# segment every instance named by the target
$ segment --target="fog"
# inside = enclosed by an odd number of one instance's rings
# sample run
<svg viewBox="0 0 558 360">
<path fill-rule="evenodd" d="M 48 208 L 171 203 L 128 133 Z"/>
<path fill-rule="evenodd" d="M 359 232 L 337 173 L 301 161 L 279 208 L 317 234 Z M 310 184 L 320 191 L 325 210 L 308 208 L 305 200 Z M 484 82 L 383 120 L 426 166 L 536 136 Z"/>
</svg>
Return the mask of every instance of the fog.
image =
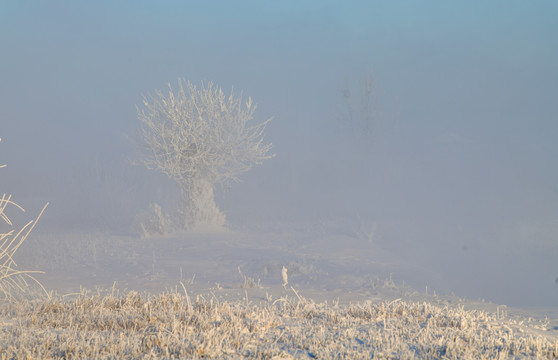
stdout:
<svg viewBox="0 0 558 360">
<path fill-rule="evenodd" d="M 0 178 L 1 191 L 13 194 L 34 215 L 47 200 L 51 205 L 41 221 L 41 228 L 95 230 L 124 234 L 133 232 L 134 219 L 152 202 L 170 202 L 177 190 L 164 176 L 141 167 L 139 128 L 136 109 L 143 97 L 176 82 L 179 77 L 195 83 L 213 81 L 227 92 L 232 88 L 257 102 L 256 118 L 260 121 L 273 117 L 265 135 L 277 156 L 241 176 L 241 182 L 219 191 L 217 201 L 235 227 L 274 223 L 343 223 L 349 226 L 376 225 L 374 242 L 424 267 L 424 282 L 443 291 L 524 306 L 558 305 L 558 36 L 558 5 L 555 1 L 431 2 L 246 1 L 92 2 L 0 2 L 0 162 L 7 165 Z M 350 110 L 355 118 L 363 79 L 373 79 L 371 133 L 365 134 L 350 118 Z"/>
</svg>

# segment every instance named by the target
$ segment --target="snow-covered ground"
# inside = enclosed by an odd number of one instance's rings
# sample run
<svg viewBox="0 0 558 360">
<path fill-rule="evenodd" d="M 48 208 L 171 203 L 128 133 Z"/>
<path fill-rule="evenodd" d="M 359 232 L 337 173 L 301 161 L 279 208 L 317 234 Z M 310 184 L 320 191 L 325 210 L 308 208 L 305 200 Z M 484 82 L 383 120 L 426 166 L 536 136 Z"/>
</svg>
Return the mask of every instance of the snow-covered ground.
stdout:
<svg viewBox="0 0 558 360">
<path fill-rule="evenodd" d="M 212 294 L 220 299 L 233 301 L 246 298 L 265 299 L 268 294 L 276 298 L 291 293 L 291 286 L 306 298 L 316 302 L 339 302 L 343 304 L 360 303 L 366 301 L 380 302 L 401 299 L 408 301 L 425 301 L 440 305 L 462 305 L 467 309 L 484 310 L 500 317 L 531 318 L 546 322 L 545 336 L 558 340 L 558 307 L 513 307 L 505 303 L 495 303 L 482 299 L 465 299 L 429 286 L 434 270 L 410 261 L 399 253 L 378 246 L 372 237 L 356 231 L 343 231 L 321 226 L 286 225 L 282 224 L 263 228 L 238 228 L 234 230 L 210 233 L 190 233 L 148 238 L 142 238 L 133 234 L 121 235 L 79 232 L 68 233 L 40 231 L 30 237 L 18 252 L 18 264 L 22 269 L 45 271 L 37 277 L 47 289 L 62 295 L 80 292 L 82 288 L 90 290 L 116 288 L 123 292 L 132 291 L 155 294 L 186 285 L 190 294 Z M 282 267 L 287 268 L 288 286 L 283 286 Z"/>
<path fill-rule="evenodd" d="M 426 269 L 407 259 L 401 251 L 390 251 L 374 242 L 375 225 L 366 231 L 337 226 L 279 225 L 214 232 L 187 233 L 145 238 L 133 234 L 119 235 L 97 232 L 37 232 L 17 254 L 20 267 L 25 270 L 44 270 L 37 277 L 49 293 L 31 297 L 24 301 L 4 301 L 0 303 L 0 347 L 9 358 L 254 358 L 301 358 L 422 358 L 427 359 L 450 358 L 555 358 L 558 354 L 558 311 L 551 309 L 528 310 L 440 293 L 426 285 L 421 290 L 408 284 L 430 279 L 435 268 Z"/>
</svg>

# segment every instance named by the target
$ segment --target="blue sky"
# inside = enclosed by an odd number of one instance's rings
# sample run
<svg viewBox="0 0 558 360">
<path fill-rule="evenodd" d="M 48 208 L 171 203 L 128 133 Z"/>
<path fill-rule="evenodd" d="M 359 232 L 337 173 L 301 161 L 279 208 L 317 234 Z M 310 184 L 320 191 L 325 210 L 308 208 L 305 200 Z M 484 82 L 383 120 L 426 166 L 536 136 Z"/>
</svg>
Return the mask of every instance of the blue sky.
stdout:
<svg viewBox="0 0 558 360">
<path fill-rule="evenodd" d="M 82 225 L 109 222 L 111 228 L 128 227 L 135 213 L 161 197 L 172 197 L 172 186 L 161 177 L 132 164 L 138 157 L 136 106 L 143 96 L 181 77 L 195 82 L 213 81 L 227 90 L 231 87 L 256 101 L 258 119 L 274 118 L 267 135 L 278 157 L 249 173 L 218 200 L 232 221 L 260 221 L 272 219 L 314 219 L 358 216 L 379 223 L 380 240 L 395 247 L 417 245 L 441 250 L 424 258 L 431 261 L 465 247 L 476 255 L 504 247 L 519 253 L 524 246 L 557 253 L 558 207 L 558 62 L 558 4 L 554 1 L 345 1 L 175 1 L 96 1 L 0 2 L 0 138 L 0 157 L 10 167 L 3 170 L 2 187 L 38 207 L 46 200 L 52 201 L 51 223 Z M 369 73 L 374 80 L 374 135 L 369 139 L 353 138 L 342 120 L 347 115 L 343 95 L 347 89 L 358 95 L 358 84 Z M 553 281 L 558 272 L 549 259 L 539 271 Z M 106 201 L 115 202 L 107 216 Z M 498 264 L 507 263 L 503 254 Z"/>
</svg>

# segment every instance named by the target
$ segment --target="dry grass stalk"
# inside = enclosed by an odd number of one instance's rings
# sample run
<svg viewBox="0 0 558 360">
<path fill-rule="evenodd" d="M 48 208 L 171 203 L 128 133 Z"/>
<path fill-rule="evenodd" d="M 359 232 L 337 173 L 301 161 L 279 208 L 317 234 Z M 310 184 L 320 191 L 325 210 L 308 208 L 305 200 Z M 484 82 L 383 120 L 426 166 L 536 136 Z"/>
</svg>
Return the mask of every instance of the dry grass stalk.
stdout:
<svg viewBox="0 0 558 360">
<path fill-rule="evenodd" d="M 10 206 L 24 212 L 24 208 L 12 201 L 11 196 L 4 193 L 0 199 L 0 219 L 11 228 L 5 232 L 0 232 L 0 293 L 2 297 L 11 300 L 15 299 L 16 296 L 25 292 L 29 287 L 29 280 L 40 286 L 45 293 L 47 292 L 38 280 L 34 278 L 32 274 L 42 272 L 38 271 L 19 270 L 14 259 L 14 255 L 32 231 L 48 205 L 48 203 L 45 205 L 35 220 L 30 221 L 18 231 L 13 229 L 14 225 L 5 210 Z M 5 165 L 1 165 L 0 168 L 5 167 Z"/>
</svg>

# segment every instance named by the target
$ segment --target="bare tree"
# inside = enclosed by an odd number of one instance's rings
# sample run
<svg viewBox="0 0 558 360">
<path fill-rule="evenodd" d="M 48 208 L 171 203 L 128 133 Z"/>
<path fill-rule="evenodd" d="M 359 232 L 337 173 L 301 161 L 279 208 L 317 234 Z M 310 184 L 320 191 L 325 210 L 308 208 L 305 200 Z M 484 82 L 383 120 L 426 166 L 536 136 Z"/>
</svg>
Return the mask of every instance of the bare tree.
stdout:
<svg viewBox="0 0 558 360">
<path fill-rule="evenodd" d="M 145 144 L 144 163 L 147 167 L 159 169 L 177 183 L 182 195 L 182 227 L 190 229 L 223 227 L 226 217 L 217 207 L 214 200 L 214 184 L 239 180 L 238 175 L 248 170 L 254 165 L 272 157 L 270 144 L 264 143 L 264 131 L 271 118 L 263 122 L 251 124 L 256 107 L 250 97 L 245 103 L 231 91 L 227 98 L 222 90 L 211 83 L 199 87 L 179 79 L 177 92 L 169 84 L 168 95 L 156 90 L 155 96 L 143 97 L 143 108 L 138 108 L 138 118 L 142 126 L 142 137 Z"/>
<path fill-rule="evenodd" d="M 349 84 L 342 90 L 345 106 L 345 110 L 342 119 L 350 129 L 354 137 L 369 143 L 375 134 L 377 122 L 374 112 L 375 83 L 371 74 L 367 72 L 358 83 L 358 87 L 355 92 Z"/>
</svg>

